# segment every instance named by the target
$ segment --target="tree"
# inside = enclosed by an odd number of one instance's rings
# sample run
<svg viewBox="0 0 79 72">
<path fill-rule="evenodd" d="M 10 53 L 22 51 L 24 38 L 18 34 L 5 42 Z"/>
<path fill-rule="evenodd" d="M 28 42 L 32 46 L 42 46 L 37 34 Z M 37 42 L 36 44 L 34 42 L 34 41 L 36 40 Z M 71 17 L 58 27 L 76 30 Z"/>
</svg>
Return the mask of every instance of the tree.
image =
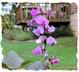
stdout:
<svg viewBox="0 0 79 72">
<path fill-rule="evenodd" d="M 3 33 L 5 29 L 12 29 L 14 24 L 16 24 L 15 12 L 17 7 L 17 3 L 13 3 L 3 2 L 2 5 L 2 12 L 4 13 L 5 10 L 5 14 L 2 15 L 2 31 Z M 9 10 L 9 7 L 10 5 L 11 8 Z M 8 7 L 7 5 L 8 5 L 9 5 Z M 8 14 L 7 12 L 8 10 Z"/>
</svg>

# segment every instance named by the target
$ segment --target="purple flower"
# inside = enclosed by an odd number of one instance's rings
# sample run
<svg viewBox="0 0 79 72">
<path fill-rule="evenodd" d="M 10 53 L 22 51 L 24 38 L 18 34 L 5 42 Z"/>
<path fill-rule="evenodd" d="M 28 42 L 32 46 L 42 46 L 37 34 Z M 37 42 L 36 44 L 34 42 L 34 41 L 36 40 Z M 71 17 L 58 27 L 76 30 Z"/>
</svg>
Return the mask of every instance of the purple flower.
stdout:
<svg viewBox="0 0 79 72">
<path fill-rule="evenodd" d="M 43 35 L 38 38 L 43 42 L 47 39 L 47 37 Z"/>
<path fill-rule="evenodd" d="M 40 32 L 36 29 L 34 29 L 33 32 L 35 35 L 40 36 Z"/>
<path fill-rule="evenodd" d="M 40 25 L 44 27 L 44 26 L 49 24 L 49 23 L 48 19 L 41 15 L 37 16 L 34 18 L 34 19 L 38 25 Z"/>
<path fill-rule="evenodd" d="M 47 16 L 51 16 L 52 15 L 52 11 L 50 10 L 48 10 L 47 15 Z"/>
<path fill-rule="evenodd" d="M 56 44 L 56 41 L 54 37 L 50 36 L 49 36 L 46 41 L 48 45 L 52 45 Z"/>
<path fill-rule="evenodd" d="M 42 7 L 41 11 L 44 15 L 45 14 L 47 13 L 45 9 L 43 8 Z"/>
<path fill-rule="evenodd" d="M 55 58 L 51 59 L 50 63 L 53 64 L 59 64 L 59 62 L 60 62 L 58 58 Z"/>
<path fill-rule="evenodd" d="M 37 9 L 33 8 L 32 7 L 31 14 L 33 16 L 35 16 L 41 13 L 40 10 L 40 8 L 35 8 Z"/>
<path fill-rule="evenodd" d="M 33 30 L 33 32 L 35 35 L 39 36 L 41 36 L 39 35 L 44 33 L 44 28 L 42 26 L 38 26 L 37 28 Z"/>
<path fill-rule="evenodd" d="M 35 25 L 36 23 L 34 19 L 31 20 L 32 25 Z"/>
<path fill-rule="evenodd" d="M 49 27 L 51 26 L 47 25 L 45 27 L 45 31 L 46 33 L 50 33 L 55 31 L 55 27 L 53 26 Z"/>
<path fill-rule="evenodd" d="M 55 27 L 53 26 L 52 26 L 48 28 L 48 32 L 54 32 L 55 31 Z"/>
<path fill-rule="evenodd" d="M 46 41 L 46 39 L 47 37 L 43 35 L 39 37 L 36 41 L 36 43 L 41 43 L 45 41 Z"/>
<path fill-rule="evenodd" d="M 43 49 L 46 47 L 43 45 L 38 46 L 34 51 L 33 49 L 32 54 L 37 56 L 43 54 Z"/>
<path fill-rule="evenodd" d="M 37 29 L 42 35 L 44 32 L 44 28 L 42 26 L 38 26 Z"/>
</svg>

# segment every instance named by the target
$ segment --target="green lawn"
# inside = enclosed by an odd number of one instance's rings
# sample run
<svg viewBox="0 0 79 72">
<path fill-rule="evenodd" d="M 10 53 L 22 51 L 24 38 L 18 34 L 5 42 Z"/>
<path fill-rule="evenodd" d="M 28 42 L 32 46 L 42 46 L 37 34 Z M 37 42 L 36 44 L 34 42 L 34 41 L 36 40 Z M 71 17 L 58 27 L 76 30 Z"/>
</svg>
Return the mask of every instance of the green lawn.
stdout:
<svg viewBox="0 0 79 72">
<path fill-rule="evenodd" d="M 76 64 L 77 66 L 77 60 L 76 56 L 77 52 L 77 39 L 74 37 L 63 37 L 61 38 L 57 38 L 57 44 L 54 46 L 48 46 L 47 44 L 47 49 L 49 53 L 49 56 L 53 56 L 53 55 L 58 57 L 60 60 L 60 64 L 56 65 L 50 65 L 50 69 L 59 70 L 71 70 L 75 69 L 76 70 L 77 69 Z M 10 51 L 10 50 L 14 50 L 18 54 L 24 59 L 25 63 L 23 67 L 21 67 L 22 69 L 25 68 L 32 63 L 39 60 L 45 61 L 43 60 L 43 56 L 33 56 L 32 54 L 32 50 L 38 46 L 39 45 L 34 42 L 22 41 L 17 42 L 19 41 L 10 41 L 6 39 L 3 38 L 2 40 L 2 44 L 1 42 L 3 49 L 3 54 L 6 55 L 6 53 Z"/>
</svg>

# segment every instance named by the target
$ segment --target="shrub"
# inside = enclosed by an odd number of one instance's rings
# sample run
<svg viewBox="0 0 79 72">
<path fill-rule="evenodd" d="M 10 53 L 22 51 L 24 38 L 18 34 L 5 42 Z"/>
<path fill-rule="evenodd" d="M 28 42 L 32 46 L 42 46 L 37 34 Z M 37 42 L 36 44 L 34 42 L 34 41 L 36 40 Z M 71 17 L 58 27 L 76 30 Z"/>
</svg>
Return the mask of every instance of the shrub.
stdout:
<svg viewBox="0 0 79 72">
<path fill-rule="evenodd" d="M 67 36 L 73 36 L 73 35 L 69 26 L 65 26 L 63 25 L 61 26 L 56 28 L 56 29 L 55 33 L 54 33 L 56 37 Z"/>
<path fill-rule="evenodd" d="M 20 32 L 16 32 L 15 35 L 14 39 L 20 41 L 22 41 L 27 40 L 32 38 L 31 34 L 29 33 L 31 32 L 27 32 L 21 31 Z"/>
<path fill-rule="evenodd" d="M 30 31 L 22 31 L 21 29 L 17 29 L 15 28 L 11 30 L 8 30 L 6 29 L 3 34 L 3 36 L 10 40 L 11 40 L 24 41 L 24 40 L 33 39 L 37 37 Z"/>
<path fill-rule="evenodd" d="M 4 35 L 7 39 L 12 40 L 14 40 L 14 35 L 12 30 L 8 30 L 6 29 L 4 33 Z"/>
</svg>

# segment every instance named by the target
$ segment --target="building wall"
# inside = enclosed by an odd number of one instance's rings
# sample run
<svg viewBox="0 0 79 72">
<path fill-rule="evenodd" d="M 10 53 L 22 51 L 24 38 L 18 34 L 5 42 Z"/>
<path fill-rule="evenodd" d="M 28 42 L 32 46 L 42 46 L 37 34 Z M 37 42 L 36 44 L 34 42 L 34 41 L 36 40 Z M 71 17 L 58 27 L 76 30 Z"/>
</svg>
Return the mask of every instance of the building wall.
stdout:
<svg viewBox="0 0 79 72">
<path fill-rule="evenodd" d="M 77 12 L 77 5 L 74 3 L 72 3 L 71 6 L 71 10 L 70 23 L 70 27 L 75 37 L 76 36 L 77 38 L 78 32 L 78 27 L 77 29 L 78 25 L 78 21 Z"/>
<path fill-rule="evenodd" d="M 72 14 L 70 17 L 70 27 L 75 37 L 76 36 L 77 38 L 78 33 L 78 29 L 77 31 L 78 27 L 77 29 L 78 25 L 78 23 L 77 12 L 76 14 Z"/>
</svg>

